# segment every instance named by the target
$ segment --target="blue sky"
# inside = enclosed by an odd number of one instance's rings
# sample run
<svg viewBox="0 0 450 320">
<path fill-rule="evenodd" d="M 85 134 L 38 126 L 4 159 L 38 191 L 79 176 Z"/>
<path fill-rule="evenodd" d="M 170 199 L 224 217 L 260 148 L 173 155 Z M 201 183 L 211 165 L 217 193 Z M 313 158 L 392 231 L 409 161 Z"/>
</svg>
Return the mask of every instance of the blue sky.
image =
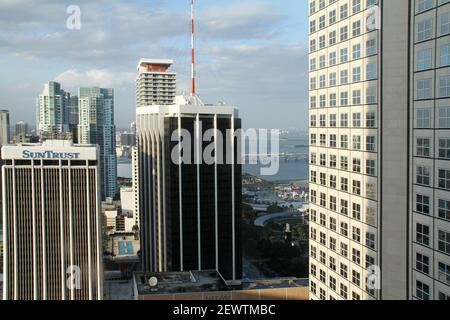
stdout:
<svg viewBox="0 0 450 320">
<path fill-rule="evenodd" d="M 1 0 L 0 8 L 0 109 L 9 109 L 13 122 L 23 120 L 35 124 L 35 98 L 42 91 L 45 81 L 58 80 L 67 91 L 75 93 L 79 86 L 102 86 L 115 88 L 116 125 L 120 128 L 126 127 L 134 120 L 136 64 L 140 58 L 170 58 L 176 60 L 173 68 L 178 74 L 178 90 L 188 90 L 190 64 L 189 49 L 189 0 L 98 0 L 94 1 L 82 0 Z M 305 129 L 307 125 L 307 0 L 197 0 L 196 6 L 198 63 L 197 67 L 198 93 L 205 103 L 224 101 L 239 107 L 245 127 L 289 128 Z M 66 10 L 69 5 L 78 5 L 81 10 L 81 30 L 70 30 L 66 28 L 67 15 Z"/>
</svg>

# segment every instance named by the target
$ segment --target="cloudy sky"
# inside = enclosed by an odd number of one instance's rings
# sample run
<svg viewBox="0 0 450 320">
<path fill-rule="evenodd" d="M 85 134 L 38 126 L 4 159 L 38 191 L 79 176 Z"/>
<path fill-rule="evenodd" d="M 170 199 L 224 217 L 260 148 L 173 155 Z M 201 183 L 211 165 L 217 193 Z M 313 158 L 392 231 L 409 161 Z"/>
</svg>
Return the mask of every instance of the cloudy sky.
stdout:
<svg viewBox="0 0 450 320">
<path fill-rule="evenodd" d="M 120 128 L 127 128 L 135 117 L 135 90 L 136 66 L 140 58 L 170 58 L 176 61 L 173 70 L 178 73 L 178 89 L 188 91 L 190 74 L 189 0 L 181 0 L 0 0 L 0 109 L 10 110 L 13 123 L 20 120 L 35 123 L 35 98 L 42 92 L 45 81 L 54 80 L 59 81 L 67 92 L 76 93 L 79 86 L 99 86 L 115 88 L 116 125 Z M 306 129 L 307 123 L 306 109 L 307 99 L 307 0 L 197 0 L 196 6 L 198 63 L 197 68 L 198 93 L 205 103 L 224 101 L 239 107 L 245 127 L 290 128 Z M 69 16 L 66 12 L 69 5 L 78 5 L 81 10 L 81 30 L 70 30 L 65 27 Z"/>
</svg>

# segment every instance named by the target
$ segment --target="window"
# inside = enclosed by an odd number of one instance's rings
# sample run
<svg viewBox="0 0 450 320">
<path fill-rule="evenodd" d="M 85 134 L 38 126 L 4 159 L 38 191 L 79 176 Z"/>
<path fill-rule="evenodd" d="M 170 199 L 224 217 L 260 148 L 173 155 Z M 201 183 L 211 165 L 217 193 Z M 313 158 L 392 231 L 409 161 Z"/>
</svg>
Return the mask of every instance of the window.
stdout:
<svg viewBox="0 0 450 320">
<path fill-rule="evenodd" d="M 421 244 L 427 246 L 429 246 L 430 242 L 430 230 L 429 226 L 428 226 L 421 224 L 418 223 L 416 226 L 416 241 Z"/>
<path fill-rule="evenodd" d="M 348 266 L 342 263 L 340 265 L 340 274 L 343 278 L 347 279 L 348 277 Z"/>
<path fill-rule="evenodd" d="M 438 250 L 446 254 L 450 254 L 450 233 L 445 231 L 439 230 L 438 235 Z"/>
<path fill-rule="evenodd" d="M 348 192 L 348 179 L 346 178 L 341 178 L 341 190 L 345 192 Z"/>
<path fill-rule="evenodd" d="M 347 4 L 340 6 L 340 18 L 341 20 L 347 18 L 348 14 L 348 6 Z"/>
<path fill-rule="evenodd" d="M 423 50 L 420 50 L 417 54 L 417 63 L 416 67 L 418 71 L 429 69 L 433 68 L 432 67 L 432 53 L 433 55 L 432 49 L 427 49 Z"/>
<path fill-rule="evenodd" d="M 444 169 L 439 169 L 439 188 L 450 190 L 450 170 Z"/>
<path fill-rule="evenodd" d="M 450 13 L 448 12 L 440 15 L 440 35 L 446 35 L 450 33 Z"/>
<path fill-rule="evenodd" d="M 368 56 L 373 55 L 377 53 L 377 48 L 376 39 L 371 39 L 366 42 L 366 55 Z"/>
<path fill-rule="evenodd" d="M 368 232 L 366 234 L 366 246 L 371 249 L 374 250 L 375 250 L 376 246 L 376 238 L 375 234 Z"/>
<path fill-rule="evenodd" d="M 347 113 L 343 113 L 342 115 L 341 113 L 341 127 L 345 127 L 344 128 L 348 127 L 348 115 Z"/>
<path fill-rule="evenodd" d="M 441 67 L 448 66 L 450 65 L 450 44 L 445 44 L 440 47 L 440 65 Z"/>
<path fill-rule="evenodd" d="M 375 63 L 371 63 L 366 66 L 366 80 L 373 80 L 377 78 L 377 64 Z"/>
<path fill-rule="evenodd" d="M 361 103 L 361 91 L 359 90 L 354 90 L 352 94 L 353 94 L 353 99 L 352 104 L 355 105 L 360 105 Z"/>
<path fill-rule="evenodd" d="M 341 92 L 341 106 L 347 106 L 348 104 L 348 92 Z"/>
<path fill-rule="evenodd" d="M 352 215 L 353 219 L 360 221 L 361 221 L 361 205 L 356 203 L 353 203 L 352 206 Z"/>
<path fill-rule="evenodd" d="M 370 176 L 376 176 L 376 161 L 374 160 L 366 160 L 366 174 Z"/>
<path fill-rule="evenodd" d="M 352 27 L 352 36 L 355 37 L 359 36 L 361 33 L 361 21 L 355 21 L 357 22 L 353 22 Z"/>
<path fill-rule="evenodd" d="M 360 196 L 361 194 L 361 182 L 356 180 L 353 180 L 353 188 L 352 190 L 353 194 L 358 195 Z"/>
<path fill-rule="evenodd" d="M 432 37 L 432 33 L 433 23 L 432 19 L 428 19 L 423 21 L 422 21 L 417 24 L 417 40 L 420 41 L 424 41 L 429 39 Z"/>
<path fill-rule="evenodd" d="M 429 257 L 426 256 L 419 253 L 417 253 L 416 256 L 416 269 L 421 272 L 427 274 L 429 274 L 430 267 L 429 266 L 430 262 L 429 261 Z"/>
<path fill-rule="evenodd" d="M 417 99 L 430 99 L 432 96 L 432 80 L 430 79 L 419 79 L 421 80 L 417 80 Z"/>
<path fill-rule="evenodd" d="M 417 166 L 416 171 L 416 183 L 420 185 L 429 186 L 430 186 L 430 179 L 431 177 L 430 168 L 425 166 Z"/>
<path fill-rule="evenodd" d="M 357 128 L 361 127 L 361 114 L 359 113 L 353 113 L 352 117 L 353 119 L 353 127 Z"/>
<path fill-rule="evenodd" d="M 341 63 L 344 63 L 348 61 L 348 49 L 346 48 L 342 48 L 340 51 L 340 57 Z"/>
<path fill-rule="evenodd" d="M 416 297 L 422 300 L 429 300 L 430 298 L 430 290 L 429 286 L 420 281 L 416 281 Z"/>
<path fill-rule="evenodd" d="M 427 214 L 427 215 L 430 214 L 430 197 L 418 194 L 416 196 L 416 211 L 420 213 Z"/>
<path fill-rule="evenodd" d="M 361 136 L 353 136 L 353 149 L 356 150 L 361 150 Z"/>
<path fill-rule="evenodd" d="M 360 286 L 361 282 L 361 277 L 360 273 L 356 272 L 358 271 L 352 270 L 352 283 L 356 285 L 356 286 Z M 356 300 L 360 300 L 358 299 L 353 299 Z"/>
<path fill-rule="evenodd" d="M 417 148 L 417 156 L 422 157 L 430 157 L 431 155 L 431 140 L 428 138 L 417 138 L 417 144 L 416 142 Z"/>
<path fill-rule="evenodd" d="M 361 242 L 361 230 L 359 228 L 355 227 L 353 227 L 352 230 L 352 237 L 353 241 L 355 241 L 359 243 Z"/>
<path fill-rule="evenodd" d="M 431 127 L 431 110 L 429 109 L 418 109 L 416 112 L 416 127 L 419 129 L 427 129 Z"/>
<path fill-rule="evenodd" d="M 348 39 L 348 28 L 346 25 L 345 27 L 341 27 L 340 32 L 340 41 L 342 42 Z"/>
<path fill-rule="evenodd" d="M 366 124 L 367 128 L 375 128 L 376 126 L 376 116 L 375 112 L 368 112 L 366 115 Z"/>
<path fill-rule="evenodd" d="M 353 52 L 352 59 L 355 60 L 360 58 L 361 56 L 361 46 L 360 44 L 356 44 L 354 45 L 353 46 Z"/>
<path fill-rule="evenodd" d="M 377 88 L 372 86 L 373 87 L 368 87 L 366 90 L 366 103 L 369 104 L 373 104 L 377 103 Z"/>
<path fill-rule="evenodd" d="M 375 136 L 367 136 L 366 139 L 366 150 L 369 152 L 375 152 L 376 150 L 376 140 Z"/>
<path fill-rule="evenodd" d="M 336 44 L 336 31 L 333 31 L 329 33 L 329 45 L 331 46 L 335 44 Z"/>
<path fill-rule="evenodd" d="M 353 160 L 353 172 L 357 173 L 361 173 L 361 161 L 362 160 L 355 158 Z"/>
<path fill-rule="evenodd" d="M 352 249 L 352 261 L 357 264 L 360 265 L 361 263 L 361 255 L 360 251 L 356 249 Z"/>
<path fill-rule="evenodd" d="M 441 76 L 440 79 L 440 85 L 439 89 L 440 97 L 450 97 L 450 75 L 445 75 L 447 76 Z"/>
<path fill-rule="evenodd" d="M 353 82 L 357 82 L 361 81 L 361 67 L 354 67 L 353 70 Z"/>
<path fill-rule="evenodd" d="M 344 149 L 348 149 L 348 136 L 346 135 L 341 135 L 341 148 Z"/>
<path fill-rule="evenodd" d="M 348 287 L 341 283 L 340 286 L 340 293 L 341 297 L 345 300 L 348 299 Z"/>
<path fill-rule="evenodd" d="M 443 139 L 439 139 L 439 158 L 446 159 L 450 159 L 450 139 L 448 138 L 441 138 Z"/>
<path fill-rule="evenodd" d="M 446 284 L 450 284 L 450 265 L 440 262 L 439 262 L 438 266 L 439 270 L 438 277 L 440 281 L 446 283 Z"/>
<path fill-rule="evenodd" d="M 443 129 L 447 129 L 450 128 L 450 107 L 442 107 L 440 108 L 439 109 L 439 128 Z"/>
<path fill-rule="evenodd" d="M 418 3 L 418 13 L 425 11 L 432 8 L 433 6 L 433 1 L 431 0 L 419 0 Z"/>
<path fill-rule="evenodd" d="M 442 199 L 439 199 L 438 202 L 438 212 L 439 218 L 450 221 L 450 201 Z"/>
<path fill-rule="evenodd" d="M 349 83 L 348 82 L 348 71 L 346 70 L 342 70 L 340 73 L 340 81 L 341 85 Z"/>
</svg>

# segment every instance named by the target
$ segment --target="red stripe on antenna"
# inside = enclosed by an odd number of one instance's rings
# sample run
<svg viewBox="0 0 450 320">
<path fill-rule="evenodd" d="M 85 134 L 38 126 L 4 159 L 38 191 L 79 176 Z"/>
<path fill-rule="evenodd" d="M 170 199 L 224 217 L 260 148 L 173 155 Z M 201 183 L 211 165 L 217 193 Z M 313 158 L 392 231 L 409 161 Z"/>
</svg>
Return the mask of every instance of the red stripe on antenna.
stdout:
<svg viewBox="0 0 450 320">
<path fill-rule="evenodd" d="M 192 62 L 191 60 L 192 65 L 191 74 L 192 78 L 192 82 L 191 95 L 194 96 L 196 88 L 195 87 L 195 28 L 194 7 L 194 0 L 191 0 L 191 40 L 192 58 Z"/>
</svg>

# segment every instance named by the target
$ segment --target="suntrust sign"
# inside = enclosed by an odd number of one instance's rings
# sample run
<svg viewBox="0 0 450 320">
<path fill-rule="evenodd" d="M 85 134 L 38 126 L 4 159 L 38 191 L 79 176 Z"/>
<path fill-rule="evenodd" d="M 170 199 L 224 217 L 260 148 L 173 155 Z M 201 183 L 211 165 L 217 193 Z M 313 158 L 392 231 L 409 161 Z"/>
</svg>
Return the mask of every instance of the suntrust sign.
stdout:
<svg viewBox="0 0 450 320">
<path fill-rule="evenodd" d="M 28 150 L 24 150 L 23 152 L 22 150 L 22 158 L 25 159 L 80 159 L 80 153 L 58 152 L 51 151 L 33 152 Z"/>
</svg>

